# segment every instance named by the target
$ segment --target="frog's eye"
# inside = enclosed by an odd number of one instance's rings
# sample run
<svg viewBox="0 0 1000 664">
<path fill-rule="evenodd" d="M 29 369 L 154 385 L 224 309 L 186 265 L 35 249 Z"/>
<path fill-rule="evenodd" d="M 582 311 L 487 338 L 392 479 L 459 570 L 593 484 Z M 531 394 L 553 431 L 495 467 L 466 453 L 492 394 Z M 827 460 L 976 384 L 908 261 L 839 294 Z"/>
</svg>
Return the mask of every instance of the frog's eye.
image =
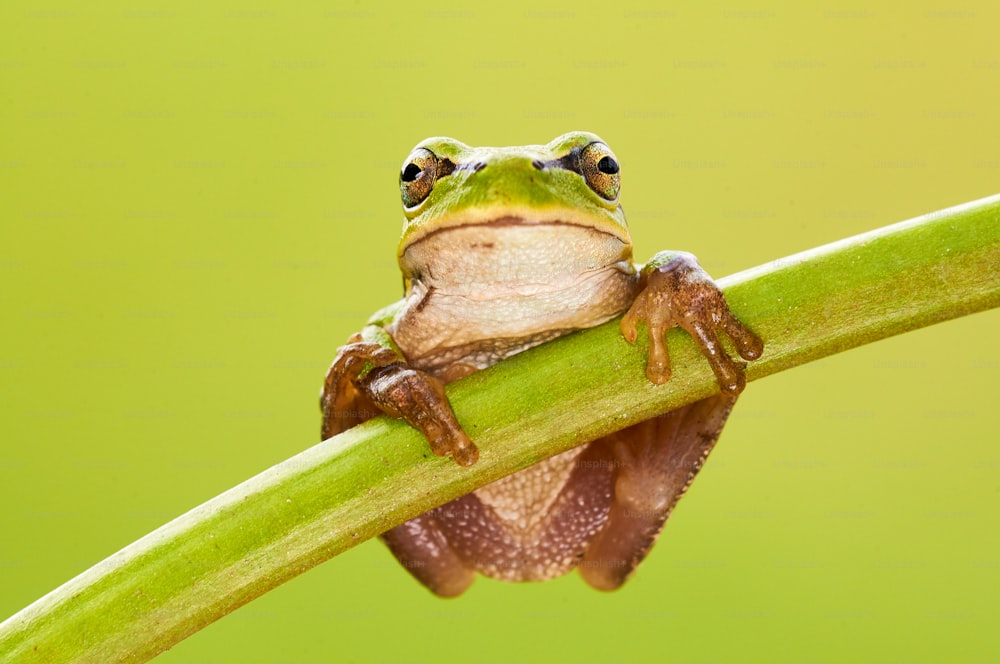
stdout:
<svg viewBox="0 0 1000 664">
<path fill-rule="evenodd" d="M 616 199 L 620 190 L 620 168 L 619 163 L 607 145 L 595 141 L 586 146 L 580 153 L 580 170 L 590 188 L 603 198 L 612 201 Z"/>
<path fill-rule="evenodd" d="M 403 203 L 405 207 L 409 208 L 417 205 L 427 198 L 431 191 L 438 176 L 439 160 L 433 152 L 424 148 L 418 148 L 408 157 L 401 170 L 399 184 Z"/>
</svg>

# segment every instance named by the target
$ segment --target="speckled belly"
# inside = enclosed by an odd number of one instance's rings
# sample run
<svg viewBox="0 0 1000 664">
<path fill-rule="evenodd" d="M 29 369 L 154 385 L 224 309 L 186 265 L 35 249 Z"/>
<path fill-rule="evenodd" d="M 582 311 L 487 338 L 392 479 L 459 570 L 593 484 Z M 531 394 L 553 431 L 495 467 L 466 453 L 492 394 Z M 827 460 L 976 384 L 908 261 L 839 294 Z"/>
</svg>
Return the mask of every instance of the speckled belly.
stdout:
<svg viewBox="0 0 1000 664">
<path fill-rule="evenodd" d="M 586 446 L 569 450 L 431 511 L 455 552 L 477 571 L 487 576 L 507 581 L 540 581 L 565 574 L 577 565 L 588 543 L 605 522 L 611 500 L 612 484 L 611 465 L 580 461 L 586 450 Z"/>
</svg>

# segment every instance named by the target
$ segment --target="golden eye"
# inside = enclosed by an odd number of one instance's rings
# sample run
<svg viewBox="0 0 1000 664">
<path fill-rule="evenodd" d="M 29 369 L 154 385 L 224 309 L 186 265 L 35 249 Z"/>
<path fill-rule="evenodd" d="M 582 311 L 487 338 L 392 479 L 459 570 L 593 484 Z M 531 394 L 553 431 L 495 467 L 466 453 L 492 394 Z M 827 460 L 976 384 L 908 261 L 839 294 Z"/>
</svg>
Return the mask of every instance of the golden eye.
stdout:
<svg viewBox="0 0 1000 664">
<path fill-rule="evenodd" d="M 417 205 L 427 198 L 431 191 L 438 176 L 439 160 L 433 152 L 424 148 L 419 148 L 408 157 L 400 173 L 400 178 L 399 182 L 402 200 L 405 207 L 410 208 Z"/>
<path fill-rule="evenodd" d="M 590 188 L 603 198 L 612 201 L 616 199 L 620 190 L 620 165 L 608 146 L 602 143 L 594 142 L 586 146 L 580 154 L 580 166 L 582 174 Z"/>
</svg>

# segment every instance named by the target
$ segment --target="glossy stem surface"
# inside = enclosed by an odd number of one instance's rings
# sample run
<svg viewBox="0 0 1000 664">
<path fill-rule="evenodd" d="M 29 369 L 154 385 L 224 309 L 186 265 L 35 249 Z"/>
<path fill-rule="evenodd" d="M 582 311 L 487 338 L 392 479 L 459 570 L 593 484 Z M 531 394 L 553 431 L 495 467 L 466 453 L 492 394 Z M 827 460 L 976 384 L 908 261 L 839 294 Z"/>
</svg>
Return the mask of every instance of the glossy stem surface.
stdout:
<svg viewBox="0 0 1000 664">
<path fill-rule="evenodd" d="M 327 559 L 426 510 L 561 451 L 710 394 L 717 389 L 713 375 L 689 338 L 674 330 L 668 335 L 674 376 L 665 386 L 654 386 L 645 379 L 645 334 L 635 347 L 623 342 L 616 321 L 542 345 L 449 386 L 448 392 L 460 422 L 483 452 L 472 468 L 460 468 L 452 460 L 433 457 L 421 435 L 403 423 L 380 417 L 314 446 L 210 500 L 114 554 L 0 624 L 0 662 L 144 662 L 231 611 Z M 765 340 L 765 354 L 746 370 L 750 380 L 902 332 L 1000 305 L 1000 196 L 993 196 L 807 251 L 719 280 L 734 313 Z"/>
</svg>

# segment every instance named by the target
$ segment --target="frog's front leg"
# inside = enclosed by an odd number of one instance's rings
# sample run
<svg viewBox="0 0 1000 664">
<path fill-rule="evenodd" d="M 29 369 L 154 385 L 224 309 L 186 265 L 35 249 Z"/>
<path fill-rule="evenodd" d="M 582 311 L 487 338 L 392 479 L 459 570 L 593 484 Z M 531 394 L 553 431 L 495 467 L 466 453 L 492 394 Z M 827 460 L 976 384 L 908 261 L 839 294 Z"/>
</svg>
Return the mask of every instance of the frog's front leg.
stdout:
<svg viewBox="0 0 1000 664">
<path fill-rule="evenodd" d="M 379 411 L 402 418 L 425 435 L 433 452 L 440 456 L 450 454 L 459 465 L 468 466 L 478 460 L 478 450 L 459 425 L 445 395 L 443 383 L 437 378 L 419 370 L 411 368 L 396 350 L 380 343 L 362 340 L 361 335 L 355 335 L 346 346 L 341 347 L 326 376 L 320 400 L 323 416 L 322 435 L 325 439 L 375 415 Z"/>
<path fill-rule="evenodd" d="M 747 360 L 757 359 L 763 351 L 763 344 L 760 338 L 748 329 L 731 313 L 720 290 L 691 254 L 679 252 L 663 252 L 656 255 L 641 271 L 641 291 L 621 321 L 621 332 L 629 343 L 634 343 L 637 337 L 637 322 L 645 321 L 650 343 L 646 377 L 653 383 L 661 384 L 669 380 L 671 372 L 665 337 L 666 330 L 678 325 L 693 337 L 712 368 L 723 391 L 735 395 L 739 394 L 746 385 L 742 367 L 728 356 L 719 341 L 717 330 L 722 330 L 732 339 L 740 356 Z"/>
<path fill-rule="evenodd" d="M 759 358 L 764 348 L 761 339 L 740 323 L 730 311 L 720 290 L 689 253 L 660 253 L 641 270 L 642 290 L 621 322 L 622 333 L 630 343 L 636 341 L 638 320 L 645 321 L 650 341 L 647 374 L 649 380 L 660 385 L 670 378 L 670 364 L 664 337 L 667 330 L 676 324 L 693 336 L 716 376 L 723 392 L 617 432 L 606 439 L 614 449 L 616 474 L 612 500 L 606 523 L 588 547 L 579 566 L 582 577 L 595 588 L 612 591 L 626 581 L 651 548 L 678 500 L 684 495 L 712 449 L 739 394 L 746 385 L 743 370 L 722 348 L 716 330 L 721 329 L 732 339 L 740 356 L 747 360 Z"/>
</svg>

